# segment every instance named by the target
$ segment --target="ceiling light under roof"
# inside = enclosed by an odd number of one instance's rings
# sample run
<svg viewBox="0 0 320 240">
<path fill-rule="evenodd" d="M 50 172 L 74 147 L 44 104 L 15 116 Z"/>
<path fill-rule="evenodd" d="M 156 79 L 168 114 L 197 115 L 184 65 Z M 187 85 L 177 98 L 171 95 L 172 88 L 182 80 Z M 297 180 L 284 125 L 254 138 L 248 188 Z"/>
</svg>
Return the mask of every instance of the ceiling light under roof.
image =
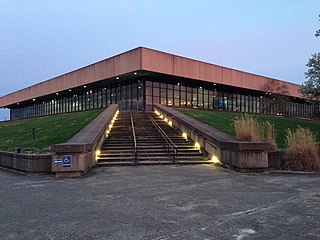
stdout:
<svg viewBox="0 0 320 240">
<path fill-rule="evenodd" d="M 117 81 L 119 78 L 120 77 L 116 77 Z"/>
</svg>

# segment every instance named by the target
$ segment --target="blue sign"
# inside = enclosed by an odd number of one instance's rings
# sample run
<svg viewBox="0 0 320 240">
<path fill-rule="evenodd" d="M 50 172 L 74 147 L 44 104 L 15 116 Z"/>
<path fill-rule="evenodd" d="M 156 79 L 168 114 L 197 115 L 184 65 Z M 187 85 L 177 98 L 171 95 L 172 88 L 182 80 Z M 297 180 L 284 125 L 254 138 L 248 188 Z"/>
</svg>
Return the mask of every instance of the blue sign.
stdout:
<svg viewBox="0 0 320 240">
<path fill-rule="evenodd" d="M 72 163 L 72 156 L 70 155 L 64 155 L 63 158 L 63 165 L 66 169 L 66 167 L 71 167 Z"/>
<path fill-rule="evenodd" d="M 62 162 L 62 159 L 55 159 L 54 162 L 54 164 L 62 164 L 63 160 Z"/>
</svg>

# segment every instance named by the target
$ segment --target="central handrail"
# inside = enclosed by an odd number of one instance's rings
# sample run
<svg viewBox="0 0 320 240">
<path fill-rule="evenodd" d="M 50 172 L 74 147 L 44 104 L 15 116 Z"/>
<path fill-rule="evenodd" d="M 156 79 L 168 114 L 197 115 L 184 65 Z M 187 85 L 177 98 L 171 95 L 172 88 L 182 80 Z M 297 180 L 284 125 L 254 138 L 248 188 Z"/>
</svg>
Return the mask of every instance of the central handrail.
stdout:
<svg viewBox="0 0 320 240">
<path fill-rule="evenodd" d="M 158 131 L 168 145 L 168 152 L 170 147 L 172 150 L 173 163 L 175 160 L 175 156 L 177 153 L 177 147 L 173 142 L 167 135 L 164 131 L 155 120 L 150 114 L 149 116 L 152 123 Z"/>
<path fill-rule="evenodd" d="M 131 114 L 131 120 L 132 132 L 134 144 L 134 158 L 135 156 L 134 160 L 136 163 L 137 159 L 137 145 L 135 132 L 134 123 L 132 115 L 132 112 Z"/>
</svg>

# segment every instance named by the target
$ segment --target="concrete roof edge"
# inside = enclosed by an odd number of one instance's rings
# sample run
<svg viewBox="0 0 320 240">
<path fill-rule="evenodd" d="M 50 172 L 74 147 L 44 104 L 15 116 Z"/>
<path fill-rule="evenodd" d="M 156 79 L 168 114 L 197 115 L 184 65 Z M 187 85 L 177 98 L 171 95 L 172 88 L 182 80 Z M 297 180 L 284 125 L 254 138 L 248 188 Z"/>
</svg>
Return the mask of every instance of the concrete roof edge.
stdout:
<svg viewBox="0 0 320 240">
<path fill-rule="evenodd" d="M 51 78 L 40 82 L 30 86 L 20 89 L 2 96 L 0 96 L 0 101 L 1 99 L 1 98 L 6 97 L 17 92 L 25 90 L 31 87 L 33 87 L 55 79 L 63 76 L 66 75 L 73 73 L 77 71 L 94 65 L 110 59 L 114 58 L 123 54 L 124 54 L 135 51 L 139 49 L 140 49 L 144 48 L 140 46 L 137 47 L 120 53 L 104 59 L 98 61 L 84 66 L 70 71 L 57 76 L 55 76 Z M 141 67 L 141 60 L 140 62 L 140 69 Z M 0 106 L 1 108 L 1 104 Z"/>
<path fill-rule="evenodd" d="M 169 55 L 176 57 L 178 57 L 197 62 L 207 64 L 214 66 L 219 67 L 226 69 L 235 71 L 248 74 L 266 78 L 274 80 L 283 82 L 294 85 L 299 86 L 301 86 L 301 84 L 298 84 L 290 82 L 280 79 L 270 77 L 258 74 L 245 71 L 244 71 L 237 69 L 220 65 L 200 60 L 187 57 L 180 55 L 175 54 L 166 52 L 164 51 L 153 49 L 148 47 L 144 47 L 140 46 L 141 49 L 145 49 Z"/>
</svg>

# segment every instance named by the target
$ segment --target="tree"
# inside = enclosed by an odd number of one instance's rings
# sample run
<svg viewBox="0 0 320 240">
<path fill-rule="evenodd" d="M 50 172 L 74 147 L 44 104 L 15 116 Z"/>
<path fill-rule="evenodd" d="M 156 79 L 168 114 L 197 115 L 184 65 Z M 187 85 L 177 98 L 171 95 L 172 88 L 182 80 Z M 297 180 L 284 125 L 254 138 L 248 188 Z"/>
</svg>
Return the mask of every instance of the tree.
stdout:
<svg viewBox="0 0 320 240">
<path fill-rule="evenodd" d="M 278 80 L 268 79 L 262 87 L 261 90 L 267 93 L 268 93 L 280 95 L 282 97 L 289 94 L 288 87 L 288 85 L 283 82 L 277 81 Z"/>
<path fill-rule="evenodd" d="M 261 90 L 267 94 L 265 96 L 261 96 L 261 104 L 262 102 L 261 111 L 262 113 L 266 113 L 272 109 L 273 109 L 279 114 L 286 114 L 286 106 L 289 100 L 288 94 L 289 95 L 288 85 L 282 82 L 276 80 L 270 79 L 268 79 L 262 87 Z"/>
<path fill-rule="evenodd" d="M 314 53 L 308 61 L 309 62 L 305 65 L 308 67 L 308 71 L 304 73 L 306 74 L 305 75 L 308 80 L 302 84 L 301 89 L 300 87 L 300 92 L 304 97 L 307 101 L 319 101 L 320 99 L 320 53 Z M 316 37 L 320 37 L 320 29 L 318 29 L 315 34 Z M 320 19 L 320 14 L 319 17 Z"/>
</svg>

